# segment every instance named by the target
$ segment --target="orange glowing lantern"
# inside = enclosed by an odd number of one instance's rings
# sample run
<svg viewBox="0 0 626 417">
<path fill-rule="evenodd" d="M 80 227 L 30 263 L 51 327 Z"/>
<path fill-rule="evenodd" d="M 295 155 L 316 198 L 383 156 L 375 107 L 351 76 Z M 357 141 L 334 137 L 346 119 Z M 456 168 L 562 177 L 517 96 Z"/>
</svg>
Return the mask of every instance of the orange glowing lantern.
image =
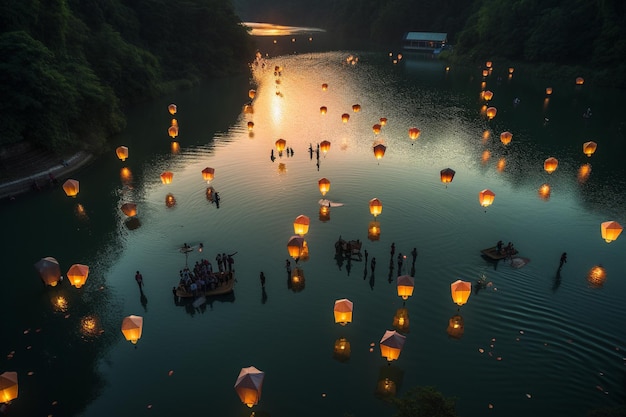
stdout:
<svg viewBox="0 0 626 417">
<path fill-rule="evenodd" d="M 330 187 L 330 182 L 328 179 L 324 178 L 323 178 L 318 181 L 319 190 L 323 197 L 329 191 Z"/>
<path fill-rule="evenodd" d="M 73 264 L 69 269 L 66 274 L 71 284 L 77 288 L 81 288 L 85 283 L 89 273 L 89 266 L 80 264 Z"/>
<path fill-rule="evenodd" d="M 132 342 L 130 343 L 136 344 L 141 337 L 142 333 L 143 323 L 143 317 L 134 315 L 131 315 L 124 318 L 121 326 L 121 330 L 126 340 Z"/>
<path fill-rule="evenodd" d="M 247 104 L 243 106 L 243 112 L 246 114 L 252 114 L 254 113 L 254 109 L 252 105 L 251 104 Z"/>
<path fill-rule="evenodd" d="M 546 90 L 546 95 L 552 95 L 553 91 L 553 88 L 551 87 L 547 87 Z"/>
<path fill-rule="evenodd" d="M 419 137 L 421 132 L 420 129 L 419 129 L 415 127 L 411 127 L 408 132 L 409 138 L 413 141 L 417 140 Z"/>
<path fill-rule="evenodd" d="M 493 92 L 489 90 L 487 90 L 483 92 L 483 99 L 486 101 L 490 101 L 493 97 Z"/>
<path fill-rule="evenodd" d="M 541 199 L 547 200 L 550 198 L 551 192 L 551 187 L 546 183 L 545 183 L 541 185 L 538 192 Z"/>
<path fill-rule="evenodd" d="M 327 140 L 323 140 L 325 141 L 320 142 L 320 149 L 325 155 L 329 151 L 331 144 L 331 142 Z"/>
<path fill-rule="evenodd" d="M 463 317 L 457 314 L 449 319 L 449 323 L 447 328 L 447 332 L 449 336 L 456 339 L 460 339 L 464 333 L 464 322 Z"/>
<path fill-rule="evenodd" d="M 612 241 L 616 240 L 621 233 L 623 229 L 619 223 L 615 221 L 609 221 L 601 223 L 601 234 L 603 239 L 608 243 L 612 242 Z"/>
<path fill-rule="evenodd" d="M 35 269 L 38 271 L 43 282 L 47 285 L 53 286 L 53 287 L 57 285 L 61 277 L 60 268 L 58 261 L 52 257 L 44 257 L 34 264 Z"/>
<path fill-rule="evenodd" d="M 334 358 L 340 361 L 345 361 L 349 359 L 351 354 L 351 346 L 349 341 L 345 338 L 340 338 L 335 341 L 334 346 Z"/>
<path fill-rule="evenodd" d="M 118 158 L 122 161 L 125 161 L 128 157 L 128 148 L 125 146 L 119 146 L 116 150 L 116 154 Z"/>
<path fill-rule="evenodd" d="M 276 149 L 279 153 L 279 154 L 283 152 L 286 146 L 286 140 L 285 140 L 281 138 L 281 139 L 276 140 L 275 145 Z"/>
<path fill-rule="evenodd" d="M 296 260 L 300 258 L 302 254 L 304 246 L 304 238 L 301 236 L 292 236 L 289 240 L 287 245 L 288 251 L 290 256 Z"/>
<path fill-rule="evenodd" d="M 354 104 L 352 107 L 353 112 L 358 113 L 356 112 L 360 112 L 361 108 L 360 104 Z"/>
<path fill-rule="evenodd" d="M 387 118 L 383 117 L 382 116 L 379 120 L 381 126 L 386 126 L 387 122 Z"/>
<path fill-rule="evenodd" d="M 163 184 L 171 184 L 173 179 L 173 173 L 169 171 L 164 171 L 160 176 L 161 180 Z"/>
<path fill-rule="evenodd" d="M 509 66 L 508 71 L 511 76 L 513 74 L 515 69 L 513 68 L 515 67 L 510 67 Z"/>
<path fill-rule="evenodd" d="M 349 121 L 350 115 L 347 113 L 343 113 L 345 114 L 342 114 L 341 118 L 343 123 L 347 123 Z"/>
<path fill-rule="evenodd" d="M 489 120 L 493 119 L 496 116 L 497 112 L 497 108 L 495 107 L 488 107 L 486 110 L 486 114 Z"/>
<path fill-rule="evenodd" d="M 583 153 L 589 157 L 595 153 L 598 144 L 592 141 L 588 141 L 583 144 Z"/>
<path fill-rule="evenodd" d="M 9 371 L 0 374 L 0 403 L 9 403 L 18 397 L 18 376 L 17 372 Z"/>
<path fill-rule="evenodd" d="M 128 202 L 123 204 L 122 203 L 121 210 L 126 216 L 131 217 L 136 216 L 137 214 L 137 204 Z"/>
<path fill-rule="evenodd" d="M 168 134 L 171 138 L 175 138 L 178 136 L 179 130 L 178 126 L 170 126 L 168 129 Z"/>
<path fill-rule="evenodd" d="M 485 65 L 487 69 L 488 68 L 491 68 L 492 66 L 492 61 L 486 61 Z"/>
<path fill-rule="evenodd" d="M 406 340 L 406 337 L 394 330 L 386 330 L 383 336 L 380 341 L 381 356 L 385 358 L 390 362 L 394 360 L 397 360 L 402 350 Z"/>
<path fill-rule="evenodd" d="M 168 193 L 165 198 L 165 203 L 167 208 L 171 208 L 175 206 L 176 204 L 176 199 L 173 194 L 169 193 Z"/>
<path fill-rule="evenodd" d="M 344 326 L 352 321 L 353 309 L 353 303 L 349 300 L 344 298 L 335 301 L 334 308 L 334 315 L 335 323 L 339 323 Z"/>
<path fill-rule="evenodd" d="M 442 170 L 441 169 L 440 174 L 441 182 L 445 184 L 452 182 L 453 178 L 454 178 L 455 172 L 452 168 L 446 168 Z"/>
<path fill-rule="evenodd" d="M 171 126 L 175 126 L 178 127 L 178 123 L 177 119 L 173 118 L 171 121 Z"/>
<path fill-rule="evenodd" d="M 248 93 L 248 95 L 251 100 L 255 98 L 256 94 L 256 90 L 252 89 L 250 89 Z"/>
<path fill-rule="evenodd" d="M 248 407 L 252 407 L 258 403 L 260 399 L 265 373 L 261 371 L 253 366 L 242 368 L 235 383 L 234 388 L 243 404 L 247 405 Z"/>
<path fill-rule="evenodd" d="M 368 239 L 371 241 L 376 241 L 380 240 L 381 231 L 380 222 L 376 221 L 370 221 L 368 225 Z"/>
<path fill-rule="evenodd" d="M 320 112 L 323 116 L 324 115 L 327 113 L 327 107 L 325 106 L 321 106 L 320 108 Z"/>
<path fill-rule="evenodd" d="M 404 300 L 408 300 L 407 299 L 412 296 L 415 284 L 414 282 L 414 278 L 408 275 L 402 275 L 397 277 L 397 295 Z"/>
<path fill-rule="evenodd" d="M 206 167 L 202 171 L 201 170 L 203 179 L 208 183 L 214 179 L 215 169 L 210 167 Z"/>
<path fill-rule="evenodd" d="M 576 85 L 583 85 L 584 83 L 584 78 L 582 77 L 577 77 L 575 81 Z"/>
<path fill-rule="evenodd" d="M 323 83 L 322 86 L 322 91 L 327 91 L 328 87 L 328 84 L 327 83 Z"/>
<path fill-rule="evenodd" d="M 73 179 L 70 179 L 66 180 L 62 187 L 67 196 L 71 197 L 75 197 L 78 194 L 79 190 L 79 181 Z"/>
<path fill-rule="evenodd" d="M 171 115 L 173 115 L 177 113 L 177 106 L 175 104 L 171 104 L 168 106 L 168 110 Z"/>
<path fill-rule="evenodd" d="M 307 234 L 309 229 L 310 221 L 309 217 L 308 217 L 304 215 L 300 215 L 298 216 L 297 216 L 293 224 L 294 229 L 294 233 L 298 235 L 303 236 Z"/>
<path fill-rule="evenodd" d="M 379 124 L 374 124 L 372 127 L 372 129 L 375 135 L 376 135 L 380 134 L 382 126 Z"/>
<path fill-rule="evenodd" d="M 379 143 L 373 147 L 374 154 L 377 160 L 378 159 L 379 160 L 383 158 L 384 155 L 386 150 L 386 146 L 382 144 Z"/>
<path fill-rule="evenodd" d="M 482 206 L 486 208 L 492 204 L 495 198 L 495 193 L 488 189 L 485 189 L 479 192 L 479 201 L 481 205 Z"/>
<path fill-rule="evenodd" d="M 544 170 L 549 174 L 553 173 L 556 170 L 558 166 L 558 161 L 557 159 L 553 157 L 548 157 L 544 162 Z"/>
<path fill-rule="evenodd" d="M 247 127 L 248 131 L 252 131 L 254 127 L 254 122 L 250 121 L 248 122 L 247 123 Z"/>
<path fill-rule="evenodd" d="M 603 285 L 606 279 L 606 270 L 600 265 L 595 266 L 588 272 L 587 277 L 588 282 L 594 286 L 599 287 Z"/>
<path fill-rule="evenodd" d="M 370 213 L 375 217 L 376 217 L 382 213 L 382 203 L 378 198 L 374 198 L 369 201 L 369 205 Z"/>
<path fill-rule="evenodd" d="M 464 305 L 467 301 L 471 293 L 472 289 L 472 285 L 470 282 L 466 282 L 461 280 L 458 280 L 451 284 L 451 295 L 453 300 L 456 304 L 460 306 Z"/>
<path fill-rule="evenodd" d="M 506 146 L 507 145 L 511 143 L 512 137 L 513 136 L 511 132 L 507 131 L 501 133 L 500 138 L 502 144 Z"/>
<path fill-rule="evenodd" d="M 487 77 L 489 74 L 489 70 L 485 69 L 482 70 L 482 75 L 483 77 Z"/>
</svg>

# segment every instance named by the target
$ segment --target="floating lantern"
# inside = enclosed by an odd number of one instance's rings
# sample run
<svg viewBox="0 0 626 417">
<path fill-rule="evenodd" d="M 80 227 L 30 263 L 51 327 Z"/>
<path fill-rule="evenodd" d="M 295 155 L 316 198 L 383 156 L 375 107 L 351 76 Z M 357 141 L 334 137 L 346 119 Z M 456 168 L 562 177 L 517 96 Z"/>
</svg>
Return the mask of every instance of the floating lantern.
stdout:
<svg viewBox="0 0 626 417">
<path fill-rule="evenodd" d="M 397 292 L 398 296 L 405 300 L 412 296 L 415 284 L 414 282 L 414 278 L 408 275 L 402 275 L 397 277 Z"/>
<path fill-rule="evenodd" d="M 491 68 L 492 66 L 492 61 L 486 61 L 485 65 L 487 69 L 488 68 Z"/>
<path fill-rule="evenodd" d="M 341 118 L 343 123 L 347 123 L 349 121 L 350 115 L 347 113 L 343 113 L 345 114 L 342 114 Z"/>
<path fill-rule="evenodd" d="M 61 277 L 60 268 L 58 261 L 52 257 L 44 257 L 34 264 L 35 269 L 38 271 L 43 282 L 47 285 L 53 286 L 53 287 L 57 285 Z"/>
<path fill-rule="evenodd" d="M 547 200 L 550 198 L 551 192 L 551 187 L 546 183 L 545 183 L 541 185 L 538 192 L 541 199 Z"/>
<path fill-rule="evenodd" d="M 463 336 L 464 332 L 464 322 L 463 317 L 457 314 L 451 317 L 448 324 L 447 330 L 447 334 L 452 338 L 459 339 Z"/>
<path fill-rule="evenodd" d="M 381 231 L 380 222 L 376 221 L 370 221 L 368 225 L 368 239 L 372 241 L 376 241 L 380 240 Z"/>
<path fill-rule="evenodd" d="M 251 100 L 255 98 L 256 94 L 256 90 L 252 89 L 250 89 L 248 93 L 248 95 Z"/>
<path fill-rule="evenodd" d="M 247 127 L 248 131 L 252 131 L 254 127 L 254 122 L 250 121 L 248 122 L 247 123 Z"/>
<path fill-rule="evenodd" d="M 73 179 L 69 179 L 64 182 L 64 183 L 62 187 L 67 196 L 72 197 L 74 197 L 78 194 L 79 190 L 79 181 Z"/>
<path fill-rule="evenodd" d="M 479 192 L 479 201 L 481 205 L 482 206 L 486 208 L 492 204 L 495 198 L 495 193 L 488 189 L 485 189 Z"/>
<path fill-rule="evenodd" d="M 340 299 L 335 301 L 334 308 L 334 313 L 335 323 L 338 323 L 342 325 L 346 325 L 352 321 L 353 308 L 353 304 L 350 300 L 343 298 L 345 299 Z"/>
<path fill-rule="evenodd" d="M 487 77 L 489 74 L 489 70 L 485 69 L 482 70 L 482 75 L 483 77 Z"/>
<path fill-rule="evenodd" d="M 302 254 L 303 249 L 304 245 L 304 238 L 300 236 L 292 236 L 289 240 L 287 245 L 288 251 L 290 256 L 297 260 L 299 259 Z"/>
<path fill-rule="evenodd" d="M 202 171 L 201 170 L 203 179 L 208 183 L 214 179 L 215 169 L 210 167 L 206 167 Z"/>
<path fill-rule="evenodd" d="M 382 116 L 379 120 L 379 121 L 381 125 L 382 126 L 386 126 L 387 122 L 387 118 L 383 117 Z"/>
<path fill-rule="evenodd" d="M 351 346 L 349 341 L 345 338 L 340 338 L 335 341 L 334 346 L 334 358 L 340 361 L 345 361 L 349 359 L 351 354 Z"/>
<path fill-rule="evenodd" d="M 548 157 L 544 162 L 544 170 L 549 174 L 553 173 L 556 170 L 558 166 L 558 161 L 557 159 L 553 157 Z"/>
<path fill-rule="evenodd" d="M 502 144 L 506 146 L 507 145 L 511 143 L 512 137 L 513 136 L 511 132 L 507 131 L 501 133 L 500 138 Z"/>
<path fill-rule="evenodd" d="M 486 114 L 489 120 L 493 119 L 496 116 L 497 112 L 497 108 L 495 107 L 488 107 L 486 110 Z"/>
<path fill-rule="evenodd" d="M 176 204 L 176 200 L 173 194 L 169 193 L 168 193 L 165 198 L 165 203 L 167 208 L 171 208 L 175 206 Z"/>
<path fill-rule="evenodd" d="M 85 283 L 89 273 L 89 266 L 80 264 L 73 264 L 69 269 L 66 274 L 71 284 L 77 288 L 81 288 Z"/>
<path fill-rule="evenodd" d="M 595 153 L 598 144 L 592 141 L 588 141 L 583 144 L 583 153 L 589 157 Z"/>
<path fill-rule="evenodd" d="M 384 397 L 395 397 L 397 390 L 397 386 L 396 382 L 391 379 L 387 377 L 385 377 L 378 380 L 376 391 L 377 394 Z"/>
<path fill-rule="evenodd" d="M 126 340 L 134 344 L 141 338 L 142 333 L 143 321 L 143 317 L 134 315 L 131 315 L 124 318 L 121 326 L 121 330 Z"/>
<path fill-rule="evenodd" d="M 320 150 L 324 153 L 322 154 L 327 154 L 328 150 L 329 151 L 331 144 L 331 142 L 327 140 L 325 140 L 320 143 Z"/>
<path fill-rule="evenodd" d="M 175 104 L 171 104 L 168 106 L 168 110 L 171 115 L 173 115 L 177 113 L 177 106 Z"/>
<path fill-rule="evenodd" d="M 298 235 L 303 236 L 307 234 L 309 229 L 310 221 L 309 217 L 308 217 L 304 215 L 300 215 L 298 216 L 297 216 L 293 224 L 294 229 L 294 233 Z"/>
<path fill-rule="evenodd" d="M 382 213 L 382 203 L 378 198 L 374 198 L 369 201 L 369 205 L 370 213 L 375 217 L 376 217 Z"/>
<path fill-rule="evenodd" d="M 485 90 L 487 91 L 484 91 L 482 95 L 483 95 L 483 99 L 486 101 L 490 101 L 493 97 L 493 92 L 489 90 Z"/>
<path fill-rule="evenodd" d="M 382 144 L 378 144 L 373 147 L 374 154 L 377 160 L 378 158 L 378 160 L 382 159 L 384 155 L 386 150 L 386 146 Z"/>
<path fill-rule="evenodd" d="M 160 176 L 161 180 L 163 184 L 171 184 L 173 179 L 173 173 L 169 171 L 164 171 Z"/>
<path fill-rule="evenodd" d="M 409 138 L 413 141 L 417 140 L 419 137 L 421 132 L 420 129 L 419 129 L 415 127 L 411 127 L 408 132 Z"/>
<path fill-rule="evenodd" d="M 619 223 L 615 221 L 608 221 L 601 223 L 601 234 L 603 239 L 608 243 L 612 242 L 612 241 L 616 240 L 621 233 L 623 229 Z"/>
<path fill-rule="evenodd" d="M 323 83 L 322 86 L 322 91 L 327 91 L 328 87 L 328 84 L 327 83 Z"/>
<path fill-rule="evenodd" d="M 361 108 L 362 107 L 358 104 L 354 104 L 352 107 L 353 112 L 358 113 L 356 112 L 360 112 Z"/>
<path fill-rule="evenodd" d="M 546 95 L 552 95 L 553 92 L 553 88 L 551 87 L 547 87 L 545 91 L 546 91 Z"/>
<path fill-rule="evenodd" d="M 464 305 L 467 301 L 471 293 L 472 287 L 471 283 L 460 280 L 458 280 L 451 284 L 451 295 L 453 300 L 456 304 L 460 306 Z"/>
<path fill-rule="evenodd" d="M 393 322 L 393 328 L 402 333 L 409 333 L 409 318 L 408 309 L 404 307 L 398 309 L 394 317 Z"/>
<path fill-rule="evenodd" d="M 380 134 L 382 126 L 381 124 L 374 124 L 372 128 L 373 131 L 375 135 L 376 135 Z"/>
<path fill-rule="evenodd" d="M 323 222 L 329 221 L 330 219 L 330 207 L 323 205 L 321 205 L 319 211 L 319 220 Z"/>
<path fill-rule="evenodd" d="M 285 140 L 281 138 L 281 139 L 276 140 L 275 145 L 276 149 L 280 155 L 281 154 L 282 154 L 286 146 L 286 140 Z"/>
<path fill-rule="evenodd" d="M 330 182 L 328 179 L 324 178 L 323 178 L 318 181 L 319 190 L 323 197 L 329 191 L 330 187 Z"/>
<path fill-rule="evenodd" d="M 134 203 L 127 202 L 129 203 L 125 203 L 121 205 L 121 210 L 126 216 L 131 217 L 136 216 L 137 214 L 137 205 Z"/>
<path fill-rule="evenodd" d="M 394 360 L 398 359 L 403 347 L 406 340 L 406 337 L 394 330 L 387 330 L 383 336 L 380 341 L 381 356 L 386 358 L 390 362 Z"/>
<path fill-rule="evenodd" d="M 584 83 L 584 78 L 582 77 L 577 77 L 575 81 L 576 85 L 583 85 Z"/>
<path fill-rule="evenodd" d="M 253 366 L 242 368 L 235 383 L 234 387 L 241 401 L 250 408 L 259 403 L 265 373 L 261 371 Z"/>
<path fill-rule="evenodd" d="M 18 396 L 18 376 L 17 372 L 10 371 L 0 374 L 0 403 L 8 403 L 17 398 Z"/>
<path fill-rule="evenodd" d="M 175 138 L 178 136 L 179 130 L 178 126 L 170 126 L 168 129 L 168 134 L 171 138 Z"/>
<path fill-rule="evenodd" d="M 606 271 L 603 267 L 598 265 L 599 266 L 595 266 L 588 272 L 587 277 L 588 282 L 593 285 L 598 287 L 603 285 L 606 279 Z"/>
<path fill-rule="evenodd" d="M 446 168 L 442 170 L 441 169 L 440 174 L 441 182 L 445 184 L 452 182 L 453 178 L 454 178 L 455 172 L 452 168 Z"/>
<path fill-rule="evenodd" d="M 321 106 L 320 108 L 320 112 L 323 116 L 324 115 L 327 113 L 327 107 L 325 106 Z"/>
<path fill-rule="evenodd" d="M 253 114 L 254 112 L 253 106 L 251 104 L 247 104 L 243 106 L 243 110 L 244 114 Z"/>
<path fill-rule="evenodd" d="M 119 146 L 116 150 L 116 154 L 118 158 L 122 161 L 125 161 L 128 157 L 128 148 L 125 146 Z"/>
<path fill-rule="evenodd" d="M 514 72 L 514 67 L 509 67 L 508 70 L 508 71 L 511 76 Z"/>
<path fill-rule="evenodd" d="M 178 123 L 177 119 L 173 118 L 171 121 L 171 126 L 175 126 L 178 127 Z"/>
</svg>

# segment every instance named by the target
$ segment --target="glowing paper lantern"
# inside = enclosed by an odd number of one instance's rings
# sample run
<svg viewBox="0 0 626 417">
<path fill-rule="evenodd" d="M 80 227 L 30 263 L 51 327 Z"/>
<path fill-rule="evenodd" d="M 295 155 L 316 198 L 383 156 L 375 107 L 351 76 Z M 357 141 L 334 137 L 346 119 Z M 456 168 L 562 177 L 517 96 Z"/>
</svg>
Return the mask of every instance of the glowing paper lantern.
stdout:
<svg viewBox="0 0 626 417">
<path fill-rule="evenodd" d="M 457 314 L 449 319 L 449 323 L 447 328 L 447 332 L 449 336 L 456 339 L 460 339 L 464 333 L 464 322 L 463 317 Z"/>
<path fill-rule="evenodd" d="M 514 72 L 514 67 L 509 67 L 508 70 L 508 71 L 511 76 Z"/>
<path fill-rule="evenodd" d="M 595 266 L 588 272 L 587 277 L 588 282 L 594 286 L 598 286 L 598 287 L 603 285 L 606 279 L 606 271 L 603 267 L 598 265 L 599 266 Z"/>
<path fill-rule="evenodd" d="M 208 183 L 214 179 L 215 169 L 210 167 L 207 167 L 202 170 L 202 176 L 204 180 Z"/>
<path fill-rule="evenodd" d="M 331 142 L 327 140 L 325 140 L 320 143 L 320 150 L 325 154 L 329 151 L 331 144 Z"/>
<path fill-rule="evenodd" d="M 252 407 L 258 403 L 260 399 L 265 373 L 261 371 L 253 366 L 242 368 L 236 380 L 234 387 L 241 401 L 249 407 Z"/>
<path fill-rule="evenodd" d="M 551 193 L 551 189 L 549 185 L 550 184 L 545 183 L 541 185 L 538 192 L 541 199 L 548 200 L 550 197 Z"/>
<path fill-rule="evenodd" d="M 382 116 L 379 120 L 381 126 L 386 126 L 387 122 L 387 118 L 383 117 Z"/>
<path fill-rule="evenodd" d="M 323 116 L 324 115 L 327 113 L 327 107 L 325 106 L 321 106 L 320 108 L 320 112 Z"/>
<path fill-rule="evenodd" d="M 297 260 L 302 254 L 304 246 L 304 238 L 300 236 L 292 236 L 289 240 L 287 246 L 289 254 L 293 258 Z"/>
<path fill-rule="evenodd" d="M 361 108 L 362 107 L 358 104 L 354 104 L 352 107 L 353 112 L 360 112 Z"/>
<path fill-rule="evenodd" d="M 143 317 L 134 315 L 131 315 L 124 318 L 121 326 L 121 330 L 126 340 L 134 344 L 141 338 L 142 333 L 143 321 Z"/>
<path fill-rule="evenodd" d="M 328 84 L 327 83 L 323 83 L 322 86 L 322 91 L 327 91 L 328 87 Z"/>
<path fill-rule="evenodd" d="M 386 358 L 390 362 L 394 360 L 398 359 L 403 347 L 406 340 L 406 337 L 394 330 L 387 330 L 383 336 L 380 341 L 381 356 Z"/>
<path fill-rule="evenodd" d="M 248 122 L 247 123 L 247 127 L 248 131 L 252 131 L 254 127 L 254 122 L 250 121 Z"/>
<path fill-rule="evenodd" d="M 489 70 L 485 69 L 482 70 L 482 75 L 483 77 L 487 77 L 489 74 Z"/>
<path fill-rule="evenodd" d="M 544 170 L 549 174 L 553 173 L 556 170 L 558 166 L 558 161 L 557 159 L 553 157 L 548 157 L 544 162 Z"/>
<path fill-rule="evenodd" d="M 169 171 L 164 171 L 160 176 L 161 180 L 163 184 L 171 184 L 173 179 L 173 173 Z"/>
<path fill-rule="evenodd" d="M 608 243 L 612 242 L 612 241 L 616 240 L 621 233 L 623 229 L 619 223 L 615 221 L 609 221 L 601 223 L 601 234 L 603 239 Z"/>
<path fill-rule="evenodd" d="M 397 292 L 398 296 L 405 300 L 412 296 L 415 284 L 414 283 L 414 278 L 408 275 L 402 275 L 397 277 Z"/>
<path fill-rule="evenodd" d="M 250 89 L 248 93 L 248 95 L 251 100 L 255 98 L 256 94 L 256 90 L 252 89 Z"/>
<path fill-rule="evenodd" d="M 175 104 L 171 104 L 168 106 L 168 110 L 171 115 L 172 115 L 176 114 L 177 110 L 177 106 Z"/>
<path fill-rule="evenodd" d="M 381 231 L 380 222 L 376 221 L 370 221 L 368 227 L 368 239 L 372 241 L 376 241 L 380 240 Z"/>
<path fill-rule="evenodd" d="M 492 66 L 492 61 L 486 61 L 485 65 L 487 69 L 488 68 L 491 68 Z"/>
<path fill-rule="evenodd" d="M 553 88 L 551 87 L 547 87 L 546 90 L 546 95 L 552 95 L 553 91 Z"/>
<path fill-rule="evenodd" d="M 596 143 L 592 141 L 588 141 L 583 144 L 583 153 L 589 157 L 595 153 L 597 146 L 597 144 Z"/>
<path fill-rule="evenodd" d="M 379 124 L 374 124 L 372 128 L 373 131 L 375 135 L 376 135 L 380 134 L 382 126 Z"/>
<path fill-rule="evenodd" d="M 252 105 L 251 104 L 247 104 L 243 106 L 243 110 L 244 114 L 252 114 L 254 113 L 254 109 Z"/>
<path fill-rule="evenodd" d="M 13 371 L 0 374 L 0 403 L 8 403 L 18 397 L 18 376 L 17 372 L 11 372 Z"/>
<path fill-rule="evenodd" d="M 479 201 L 481 205 L 481 206 L 486 207 L 490 206 L 493 202 L 495 198 L 495 193 L 488 189 L 485 189 L 479 192 Z"/>
<path fill-rule="evenodd" d="M 89 273 L 89 266 L 80 264 L 73 264 L 69 269 L 66 274 L 71 284 L 77 288 L 81 288 L 85 283 Z"/>
<path fill-rule="evenodd" d="M 446 184 L 452 182 L 453 178 L 454 178 L 455 172 L 452 168 L 446 168 L 442 170 L 441 169 L 440 174 L 441 182 Z"/>
<path fill-rule="evenodd" d="M 419 129 L 415 127 L 411 127 L 408 132 L 409 136 L 409 138 L 413 141 L 414 141 L 419 138 L 421 132 L 420 129 Z"/>
<path fill-rule="evenodd" d="M 342 114 L 341 118 L 343 123 L 347 123 L 349 121 L 350 115 L 347 113 L 343 113 L 345 114 Z"/>
<path fill-rule="evenodd" d="M 118 158 L 122 161 L 125 161 L 128 157 L 128 148 L 125 146 L 119 146 L 116 150 L 116 154 Z"/>
<path fill-rule="evenodd" d="M 294 233 L 298 235 L 303 236 L 307 234 L 309 229 L 310 221 L 309 217 L 308 217 L 304 215 L 300 215 L 298 216 L 297 216 L 293 224 L 294 229 Z"/>
<path fill-rule="evenodd" d="M 121 205 L 121 210 L 126 216 L 131 217 L 136 216 L 137 214 L 137 205 L 134 203 L 127 202 L 129 203 L 125 203 Z"/>
<path fill-rule="evenodd" d="M 373 147 L 374 154 L 376 158 L 376 159 L 381 160 L 384 155 L 386 150 L 386 146 L 382 144 L 378 144 Z"/>
<path fill-rule="evenodd" d="M 507 131 L 503 132 L 502 132 L 500 136 L 500 139 L 503 145 L 508 145 L 511 141 L 513 136 L 511 132 Z"/>
<path fill-rule="evenodd" d="M 285 140 L 281 138 L 281 139 L 276 140 L 275 144 L 276 150 L 280 153 L 282 153 L 284 150 L 286 146 L 286 140 Z"/>
<path fill-rule="evenodd" d="M 353 302 L 347 299 L 340 299 L 335 301 L 334 308 L 334 315 L 335 323 L 339 323 L 342 325 L 346 325 L 352 321 L 353 307 Z"/>
<path fill-rule="evenodd" d="M 178 126 L 170 126 L 168 129 L 168 134 L 171 138 L 175 138 L 178 136 L 179 130 Z"/>
<path fill-rule="evenodd" d="M 464 305 L 467 301 L 471 293 L 472 288 L 472 284 L 470 282 L 466 282 L 461 280 L 458 280 L 451 284 L 451 295 L 454 302 L 459 306 Z"/>
<path fill-rule="evenodd" d="M 72 179 L 67 179 L 63 185 L 63 189 L 67 196 L 71 197 L 75 197 L 78 194 L 79 190 L 79 181 Z"/>
<path fill-rule="evenodd" d="M 576 85 L 583 85 L 584 83 L 584 78 L 582 77 L 577 77 L 575 81 Z"/>
<path fill-rule="evenodd" d="M 382 212 L 382 203 L 378 198 L 374 198 L 370 200 L 369 205 L 370 213 L 375 217 L 381 214 Z"/>
<path fill-rule="evenodd" d="M 489 90 L 487 90 L 483 92 L 483 99 L 486 101 L 490 101 L 493 97 L 493 92 Z"/>
<path fill-rule="evenodd" d="M 330 187 L 330 182 L 328 179 L 324 178 L 323 178 L 318 181 L 319 190 L 323 197 L 329 191 Z"/>
<path fill-rule="evenodd" d="M 496 116 L 497 112 L 497 108 L 495 107 L 488 107 L 486 110 L 486 114 L 489 120 L 493 119 Z"/>
<path fill-rule="evenodd" d="M 175 126 L 178 127 L 178 123 L 177 119 L 173 118 L 171 121 L 171 126 Z"/>
<path fill-rule="evenodd" d="M 45 285 L 56 286 L 61 278 L 60 267 L 58 262 L 55 258 L 51 257 L 44 257 L 34 264 L 35 269 L 39 272 L 41 278 Z"/>
</svg>

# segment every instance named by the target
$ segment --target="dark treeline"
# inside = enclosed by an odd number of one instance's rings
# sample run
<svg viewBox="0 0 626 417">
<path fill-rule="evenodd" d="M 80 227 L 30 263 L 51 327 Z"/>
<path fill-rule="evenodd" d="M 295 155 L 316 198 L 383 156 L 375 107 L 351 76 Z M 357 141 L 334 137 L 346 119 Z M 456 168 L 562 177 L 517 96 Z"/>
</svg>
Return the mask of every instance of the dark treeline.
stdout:
<svg viewBox="0 0 626 417">
<path fill-rule="evenodd" d="M 123 128 L 125 124 L 123 109 L 126 104 L 148 99 L 173 89 L 192 85 L 204 78 L 221 76 L 244 71 L 254 52 L 253 42 L 235 14 L 231 3 L 226 0 L 189 0 L 181 1 L 153 0 L 5 0 L 0 3 L 0 53 L 3 58 L 0 64 L 0 90 L 4 99 L 0 102 L 0 123 L 3 127 L 0 146 L 25 141 L 50 149 L 59 150 L 74 146 L 86 146 L 93 150 L 104 145 L 106 139 Z"/>
<path fill-rule="evenodd" d="M 359 39 L 382 44 L 397 43 L 407 31 L 446 32 L 454 50 L 452 58 L 472 62 L 501 59 L 519 64 L 525 63 L 548 76 L 569 72 L 581 74 L 597 84 L 626 88 L 626 14 L 626 3 L 622 0 L 340 0 L 317 0 L 313 9 L 307 0 L 234 0 L 235 8 L 243 20 L 266 21 L 290 25 L 315 26 L 331 31 L 335 39 Z"/>
</svg>

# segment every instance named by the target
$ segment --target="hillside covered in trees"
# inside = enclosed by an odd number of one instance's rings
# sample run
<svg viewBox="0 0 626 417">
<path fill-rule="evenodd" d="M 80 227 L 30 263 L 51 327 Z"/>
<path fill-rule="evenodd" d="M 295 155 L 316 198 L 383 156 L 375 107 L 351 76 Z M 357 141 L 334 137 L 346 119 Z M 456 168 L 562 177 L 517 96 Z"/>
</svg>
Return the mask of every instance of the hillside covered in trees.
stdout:
<svg viewBox="0 0 626 417">
<path fill-rule="evenodd" d="M 192 85 L 203 78 L 220 76 L 245 71 L 254 51 L 252 40 L 240 22 L 228 0 L 189 0 L 172 2 L 164 0 L 5 0 L 0 3 L 0 54 L 4 57 L 0 63 L 0 83 L 3 99 L 0 103 L 0 122 L 3 127 L 0 146 L 25 141 L 50 149 L 62 149 L 78 143 L 96 150 L 109 137 L 123 128 L 125 121 L 122 109 L 126 104 L 151 98 L 171 89 Z"/>
</svg>

